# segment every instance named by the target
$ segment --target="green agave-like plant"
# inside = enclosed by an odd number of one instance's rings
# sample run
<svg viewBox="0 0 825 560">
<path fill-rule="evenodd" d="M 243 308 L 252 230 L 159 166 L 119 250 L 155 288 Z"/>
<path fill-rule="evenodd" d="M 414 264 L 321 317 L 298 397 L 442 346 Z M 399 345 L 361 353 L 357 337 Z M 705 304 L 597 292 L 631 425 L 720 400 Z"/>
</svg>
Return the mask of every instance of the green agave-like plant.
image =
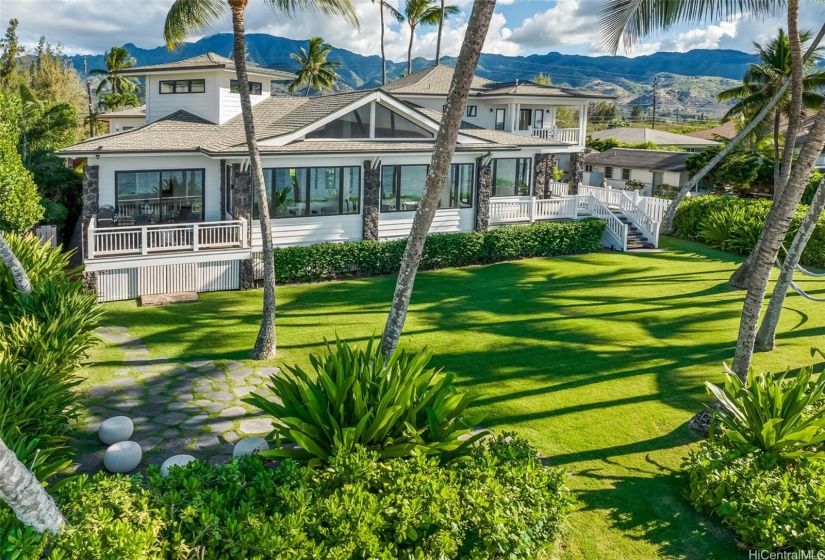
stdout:
<svg viewBox="0 0 825 560">
<path fill-rule="evenodd" d="M 414 453 L 439 455 L 445 462 L 462 457 L 471 445 L 488 433 L 484 430 L 467 437 L 474 425 L 481 421 L 482 415 L 464 416 L 465 411 L 472 399 L 468 394 L 457 391 L 453 385 L 454 375 L 427 367 L 432 355 L 427 348 L 412 354 L 400 350 L 385 362 L 378 346 L 371 339 L 363 349 L 336 339 L 323 356 L 310 355 L 314 376 L 298 366 L 286 367 L 287 373 L 272 375 L 270 389 L 277 399 L 273 402 L 255 393 L 244 400 L 275 418 L 275 448 L 261 454 L 266 457 L 295 459 L 308 462 L 310 466 L 324 465 L 337 449 L 352 450 L 358 444 L 376 452 L 383 458 L 408 456 Z M 296 443 L 299 449 L 285 448 L 283 443 Z"/>
<path fill-rule="evenodd" d="M 718 420 L 725 429 L 725 435 L 735 442 L 749 444 L 787 459 L 809 458 L 825 460 L 825 450 L 819 450 L 813 447 L 825 441 L 825 407 L 817 406 L 825 393 L 825 375 L 820 375 L 816 381 L 811 382 L 813 367 L 803 368 L 796 377 L 787 379 L 788 373 L 777 376 L 750 372 L 747 384 L 743 383 L 726 365 L 726 380 L 723 388 L 707 382 L 708 389 L 727 409 L 717 414 Z M 825 356 L 820 350 L 812 350 L 812 356 L 816 353 Z"/>
</svg>

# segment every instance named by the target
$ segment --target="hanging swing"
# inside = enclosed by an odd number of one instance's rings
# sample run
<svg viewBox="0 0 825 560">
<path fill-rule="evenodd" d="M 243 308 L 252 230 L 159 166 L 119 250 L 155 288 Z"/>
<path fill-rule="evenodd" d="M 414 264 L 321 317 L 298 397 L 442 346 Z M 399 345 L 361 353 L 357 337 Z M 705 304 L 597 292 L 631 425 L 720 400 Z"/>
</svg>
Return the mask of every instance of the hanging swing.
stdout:
<svg viewBox="0 0 825 560">
<path fill-rule="evenodd" d="M 790 287 L 799 295 L 811 301 L 818 302 L 825 302 L 825 298 L 818 298 L 808 294 L 800 287 L 791 278 L 789 282 Z M 821 278 L 825 277 L 825 273 L 820 274 L 811 272 L 805 269 L 797 263 L 795 269 L 803 273 L 803 275 L 816 278 Z M 777 256 L 775 263 L 776 265 L 781 271 L 783 267 Z M 787 255 L 788 252 L 783 243 L 782 248 Z"/>
</svg>

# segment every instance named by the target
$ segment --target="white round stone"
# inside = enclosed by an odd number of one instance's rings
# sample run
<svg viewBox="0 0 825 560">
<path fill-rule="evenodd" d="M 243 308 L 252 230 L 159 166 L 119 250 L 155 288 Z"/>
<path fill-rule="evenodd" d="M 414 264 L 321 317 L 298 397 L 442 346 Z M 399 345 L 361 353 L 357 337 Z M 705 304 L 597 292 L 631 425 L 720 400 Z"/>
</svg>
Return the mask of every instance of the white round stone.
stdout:
<svg viewBox="0 0 825 560">
<path fill-rule="evenodd" d="M 171 457 L 164 461 L 161 467 L 161 473 L 164 477 L 168 476 L 170 468 L 174 466 L 183 466 L 187 464 L 196 460 L 196 458 L 190 455 L 184 454 L 180 454 Z"/>
<path fill-rule="evenodd" d="M 115 416 L 102 422 L 98 431 L 100 440 L 106 445 L 110 445 L 129 440 L 133 433 L 134 427 L 132 420 L 125 416 Z"/>
<path fill-rule="evenodd" d="M 107 470 L 113 473 L 126 473 L 135 469 L 141 461 L 142 455 L 142 451 L 140 447 L 136 442 L 130 441 L 124 441 L 113 444 L 109 447 L 104 454 L 104 465 Z"/>
<path fill-rule="evenodd" d="M 233 457 L 238 457 L 248 455 L 270 449 L 265 439 L 260 437 L 247 437 L 238 441 L 233 448 Z"/>
</svg>

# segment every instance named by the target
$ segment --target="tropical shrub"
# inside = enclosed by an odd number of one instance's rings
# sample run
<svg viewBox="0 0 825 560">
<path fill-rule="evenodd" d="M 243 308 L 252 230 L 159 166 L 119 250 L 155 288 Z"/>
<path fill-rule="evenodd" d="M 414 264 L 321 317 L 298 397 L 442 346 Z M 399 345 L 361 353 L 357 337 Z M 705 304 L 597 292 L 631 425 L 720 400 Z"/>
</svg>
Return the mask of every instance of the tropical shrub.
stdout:
<svg viewBox="0 0 825 560">
<path fill-rule="evenodd" d="M 675 234 L 682 238 L 702 241 L 725 250 L 741 254 L 749 254 L 756 245 L 771 206 L 771 201 L 765 200 L 706 195 L 683 200 L 677 209 L 674 219 Z M 823 215 L 801 257 L 802 264 L 818 267 L 825 267 L 825 217 Z M 793 218 L 784 245 L 789 246 L 808 210 L 808 206 L 800 205 Z"/>
<path fill-rule="evenodd" d="M 441 456 L 444 460 L 462 457 L 473 443 L 485 435 L 483 431 L 470 436 L 471 428 L 481 420 L 481 416 L 464 416 L 471 399 L 467 393 L 458 392 L 453 385 L 454 375 L 427 367 L 432 355 L 426 348 L 413 354 L 400 350 L 387 360 L 382 357 L 379 345 L 370 340 L 363 349 L 338 340 L 321 356 L 309 355 L 313 373 L 308 373 L 299 366 L 284 366 L 288 374 L 281 372 L 269 379 L 274 401 L 254 393 L 244 400 L 274 417 L 274 449 L 261 453 L 268 458 L 293 458 L 317 466 L 327 462 L 337 451 L 349 452 L 359 445 L 375 452 L 382 459 L 416 454 Z M 290 443 L 297 444 L 298 448 L 282 446 Z"/>
<path fill-rule="evenodd" d="M 70 422 L 76 413 L 76 398 L 73 389 L 80 381 L 77 371 L 88 350 L 96 341 L 94 333 L 100 314 L 94 294 L 83 292 L 80 279 L 73 279 L 65 273 L 69 255 L 41 244 L 38 239 L 6 234 L 6 240 L 29 274 L 33 289 L 29 294 L 21 294 L 14 288 L 10 272 L 0 265 L 0 437 L 41 480 L 46 480 L 71 462 L 71 453 L 66 444 L 69 434 Z"/>
<path fill-rule="evenodd" d="M 425 270 L 481 264 L 532 257 L 588 253 L 598 249 L 605 225 L 603 221 L 596 219 L 586 219 L 573 222 L 538 222 L 530 225 L 501 227 L 483 232 L 473 232 L 429 235 L 426 241 L 420 269 Z M 310 282 L 349 277 L 393 274 L 398 273 L 407 239 L 390 241 L 367 240 L 359 242 L 330 243 L 274 249 L 277 283 Z"/>
<path fill-rule="evenodd" d="M 763 451 L 773 453 L 784 459 L 796 459 L 800 458 L 825 459 L 825 450 L 819 448 L 819 444 L 825 442 L 825 408 L 814 407 L 825 396 L 825 376 L 819 376 L 817 381 L 811 382 L 813 367 L 805 367 L 794 377 L 787 379 L 788 372 L 777 377 L 768 373 L 757 374 L 751 370 L 746 385 L 726 366 L 726 379 L 723 388 L 706 382 L 708 389 L 724 407 L 716 416 L 724 430 L 724 437 L 740 444 L 756 447 Z"/>
<path fill-rule="evenodd" d="M 825 462 L 805 459 L 787 461 L 778 455 L 722 437 L 711 437 L 690 454 L 682 466 L 689 474 L 689 499 L 697 510 L 716 515 L 736 533 L 738 540 L 755 549 L 768 550 L 782 549 L 801 550 L 817 550 L 825 543 Z"/>
<path fill-rule="evenodd" d="M 466 460 L 444 466 L 435 458 L 422 455 L 380 461 L 378 454 L 357 446 L 351 452 L 334 454 L 325 469 L 311 469 L 288 459 L 273 468 L 254 455 L 214 468 L 198 461 L 172 470 L 168 477 L 161 477 L 157 466 L 150 466 L 146 484 L 138 477 L 98 475 L 69 482 L 54 495 L 68 522 L 65 532 L 56 537 L 38 535 L 23 528 L 10 512 L 0 511 L 0 549 L 10 558 L 61 558 L 72 560 L 99 558 L 217 559 L 222 558 L 276 559 L 447 558 L 530 559 L 538 557 L 559 537 L 572 502 L 563 470 L 543 466 L 536 453 L 525 441 L 506 433 L 469 449 Z"/>
<path fill-rule="evenodd" d="M 817 170 L 814 170 L 806 186 L 806 188 L 801 199 L 800 204 L 809 205 L 812 203 L 814 196 L 822 181 L 825 176 Z"/>
</svg>

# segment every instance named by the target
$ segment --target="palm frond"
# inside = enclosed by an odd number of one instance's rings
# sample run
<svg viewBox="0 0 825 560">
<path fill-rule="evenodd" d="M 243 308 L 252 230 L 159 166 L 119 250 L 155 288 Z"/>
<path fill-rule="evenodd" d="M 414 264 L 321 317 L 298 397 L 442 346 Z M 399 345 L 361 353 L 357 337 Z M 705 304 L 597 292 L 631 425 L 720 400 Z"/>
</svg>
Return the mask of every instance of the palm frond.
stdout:
<svg viewBox="0 0 825 560">
<path fill-rule="evenodd" d="M 265 4 L 269 5 L 271 9 L 290 15 L 300 12 L 311 11 L 316 11 L 327 16 L 340 16 L 348 23 L 360 30 L 360 23 L 358 19 L 356 11 L 350 0 L 264 0 Z"/>
<path fill-rule="evenodd" d="M 786 5 L 786 0 L 608 0 L 601 10 L 598 31 L 604 48 L 615 55 L 621 45 L 630 50 L 642 37 L 666 30 L 679 23 L 695 23 L 711 20 L 717 21 L 739 16 L 755 19 L 763 19 L 776 14 Z"/>
<path fill-rule="evenodd" d="M 386 13 L 393 19 L 398 23 L 404 23 L 406 20 L 404 14 L 389 4 L 384 2 L 383 7 Z"/>
<path fill-rule="evenodd" d="M 226 14 L 228 4 L 222 0 L 175 0 L 168 12 L 164 26 L 164 38 L 168 49 L 175 50 L 189 35 L 198 33 L 206 29 L 217 20 Z"/>
</svg>

